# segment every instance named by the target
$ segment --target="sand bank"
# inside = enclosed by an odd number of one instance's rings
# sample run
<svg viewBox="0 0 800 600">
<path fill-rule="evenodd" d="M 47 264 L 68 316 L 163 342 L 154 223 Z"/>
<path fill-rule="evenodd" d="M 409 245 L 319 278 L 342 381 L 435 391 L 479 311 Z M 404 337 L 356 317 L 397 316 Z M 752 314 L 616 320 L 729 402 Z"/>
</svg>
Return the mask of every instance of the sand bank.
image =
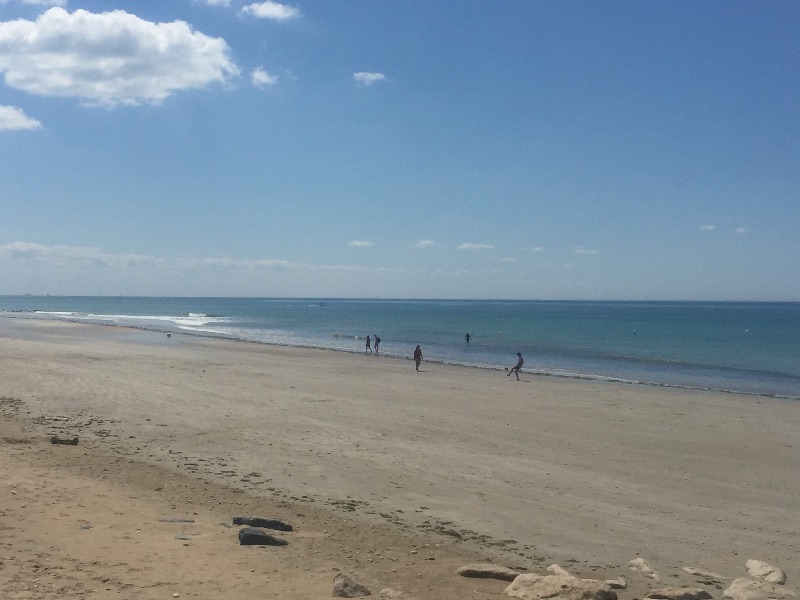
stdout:
<svg viewBox="0 0 800 600">
<path fill-rule="evenodd" d="M 241 507 L 280 512 L 301 522 L 300 540 L 269 569 L 292 574 L 271 591 L 281 596 L 317 597 L 335 567 L 359 572 L 375 586 L 396 586 L 420 597 L 496 594 L 498 585 L 452 583 L 452 569 L 479 557 L 534 570 L 555 561 L 608 577 L 629 573 L 625 563 L 639 555 L 680 581 L 683 566 L 698 566 L 738 578 L 748 557 L 772 562 L 797 578 L 800 532 L 800 402 L 522 375 L 520 383 L 499 373 L 427 363 L 416 373 L 411 362 L 356 355 L 152 333 L 126 329 L 2 317 L 0 321 L 1 411 L 25 429 L 4 437 L 25 442 L 4 444 L 0 465 L 4 472 L 3 507 L 23 493 L 40 518 L 17 506 L 17 543 L 2 552 L 13 555 L 21 538 L 46 548 L 48 534 L 98 534 L 104 527 L 74 531 L 79 520 L 121 526 L 112 516 L 122 502 L 131 519 L 124 538 L 108 538 L 97 546 L 103 554 L 136 538 L 136 527 L 163 536 L 176 573 L 208 563 L 238 574 L 268 574 L 235 544 L 235 531 L 219 526 Z M 203 559 L 178 553 L 185 547 L 152 518 L 167 512 L 189 512 L 193 505 L 202 508 L 190 550 L 207 552 Z M 115 581 L 146 581 L 152 549 L 136 560 L 118 557 L 119 569 L 144 569 L 117 574 Z M 81 437 L 78 448 L 49 446 L 43 442 L 52 434 Z M 63 541 L 58 556 L 71 556 L 80 549 Z M 153 597 L 163 597 L 166 590 L 153 588 Z M 246 585 L 234 577 L 226 585 Z"/>
</svg>

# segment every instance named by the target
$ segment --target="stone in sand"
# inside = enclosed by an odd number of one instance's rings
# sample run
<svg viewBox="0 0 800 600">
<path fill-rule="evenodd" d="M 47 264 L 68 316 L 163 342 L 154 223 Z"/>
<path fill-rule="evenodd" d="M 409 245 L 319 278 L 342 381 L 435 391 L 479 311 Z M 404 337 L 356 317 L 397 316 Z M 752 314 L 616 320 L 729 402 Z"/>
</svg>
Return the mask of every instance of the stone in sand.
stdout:
<svg viewBox="0 0 800 600">
<path fill-rule="evenodd" d="M 269 534 L 260 529 L 249 527 L 240 530 L 238 534 L 240 545 L 254 545 L 277 546 L 284 546 L 288 544 L 287 541 Z"/>
<path fill-rule="evenodd" d="M 647 577 L 656 580 L 660 580 L 660 574 L 654 570 L 646 560 L 640 557 L 638 557 L 628 562 L 628 567 L 633 571 L 641 573 Z"/>
<path fill-rule="evenodd" d="M 287 532 L 293 531 L 293 527 L 278 520 L 256 517 L 238 516 L 233 518 L 233 525 L 247 525 L 253 527 L 257 527 Z"/>
<path fill-rule="evenodd" d="M 627 589 L 627 581 L 621 576 L 617 578 L 605 580 L 605 583 L 609 585 L 613 589 Z"/>
<path fill-rule="evenodd" d="M 795 592 L 782 586 L 772 584 L 765 581 L 745 578 L 740 578 L 733 581 L 730 586 L 723 593 L 723 597 L 732 600 L 787 600 L 797 596 Z"/>
<path fill-rule="evenodd" d="M 704 579 L 712 580 L 717 581 L 722 580 L 727 578 L 722 575 L 696 567 L 683 567 L 683 571 Z"/>
<path fill-rule="evenodd" d="M 651 590 L 645 597 L 656 600 L 707 600 L 712 598 L 711 594 L 701 588 L 690 588 L 666 587 L 664 588 Z"/>
<path fill-rule="evenodd" d="M 390 588 L 385 588 L 379 592 L 379 598 L 386 600 L 391 600 L 397 598 L 407 598 L 403 592 Z"/>
<path fill-rule="evenodd" d="M 78 437 L 70 438 L 61 438 L 57 436 L 53 436 L 51 439 L 51 444 L 60 445 L 78 445 L 79 441 Z"/>
<path fill-rule="evenodd" d="M 365 586 L 357 582 L 343 573 L 339 572 L 335 577 L 334 581 L 333 596 L 338 597 L 351 598 L 368 596 L 371 595 L 371 591 Z"/>
<path fill-rule="evenodd" d="M 770 583 L 779 584 L 783 585 L 786 581 L 786 574 L 778 568 L 762 561 L 753 559 L 746 560 L 746 567 L 749 574 L 755 577 L 761 578 Z"/>
<path fill-rule="evenodd" d="M 557 564 L 552 564 L 545 569 L 552 574 L 559 575 L 571 575 L 568 571 L 559 565 Z"/>
<path fill-rule="evenodd" d="M 617 596 L 604 581 L 591 579 L 580 579 L 566 574 L 550 575 L 524 574 L 519 576 L 504 590 L 507 595 L 525 600 L 616 600 Z"/>
<path fill-rule="evenodd" d="M 513 581 L 520 573 L 509 568 L 488 563 L 475 563 L 458 568 L 455 572 L 461 576 L 473 578 L 488 578 L 509 581 Z"/>
</svg>

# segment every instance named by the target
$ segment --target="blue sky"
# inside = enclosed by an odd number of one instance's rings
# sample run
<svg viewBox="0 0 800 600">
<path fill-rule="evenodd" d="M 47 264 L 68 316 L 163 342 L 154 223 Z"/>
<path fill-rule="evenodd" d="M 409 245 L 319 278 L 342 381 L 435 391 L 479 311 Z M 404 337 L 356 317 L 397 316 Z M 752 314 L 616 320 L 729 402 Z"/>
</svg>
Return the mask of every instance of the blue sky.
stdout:
<svg viewBox="0 0 800 600">
<path fill-rule="evenodd" d="M 60 294 L 467 298 L 800 300 L 800 2 L 606 2 L 315 0 L 291 3 L 209 0 L 0 0 L 0 294 Z"/>
</svg>

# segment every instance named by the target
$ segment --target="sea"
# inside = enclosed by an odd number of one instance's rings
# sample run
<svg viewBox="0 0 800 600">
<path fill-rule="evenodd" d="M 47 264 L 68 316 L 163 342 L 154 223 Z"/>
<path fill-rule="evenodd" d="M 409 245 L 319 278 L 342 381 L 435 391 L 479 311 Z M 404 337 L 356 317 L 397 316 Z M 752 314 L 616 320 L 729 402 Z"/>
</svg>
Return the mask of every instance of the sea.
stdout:
<svg viewBox="0 0 800 600">
<path fill-rule="evenodd" d="M 0 296 L 0 310 L 8 317 L 63 320 L 130 327 L 144 331 L 166 333 L 159 343 L 175 343 L 183 335 L 219 337 L 253 343 L 316 348 L 353 353 L 365 353 L 365 337 L 380 336 L 380 357 L 401 359 L 410 357 L 418 343 L 426 360 L 497 371 L 515 365 L 517 351 L 525 358 L 523 372 L 549 376 L 625 382 L 632 384 L 702 389 L 800 399 L 800 303 L 583 301 L 419 300 L 252 298 Z"/>
</svg>

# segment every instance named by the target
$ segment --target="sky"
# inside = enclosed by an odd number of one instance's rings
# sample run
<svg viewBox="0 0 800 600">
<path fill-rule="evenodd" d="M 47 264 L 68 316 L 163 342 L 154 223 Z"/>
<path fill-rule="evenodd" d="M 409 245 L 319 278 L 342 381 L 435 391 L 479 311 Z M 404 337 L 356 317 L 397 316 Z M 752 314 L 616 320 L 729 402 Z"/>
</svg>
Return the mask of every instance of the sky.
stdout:
<svg viewBox="0 0 800 600">
<path fill-rule="evenodd" d="M 295 3 L 241 0 L 0 0 L 0 294 L 523 299 L 800 301 L 800 2 L 675 0 L 668 2 L 486 0 L 305 0 Z"/>
</svg>

